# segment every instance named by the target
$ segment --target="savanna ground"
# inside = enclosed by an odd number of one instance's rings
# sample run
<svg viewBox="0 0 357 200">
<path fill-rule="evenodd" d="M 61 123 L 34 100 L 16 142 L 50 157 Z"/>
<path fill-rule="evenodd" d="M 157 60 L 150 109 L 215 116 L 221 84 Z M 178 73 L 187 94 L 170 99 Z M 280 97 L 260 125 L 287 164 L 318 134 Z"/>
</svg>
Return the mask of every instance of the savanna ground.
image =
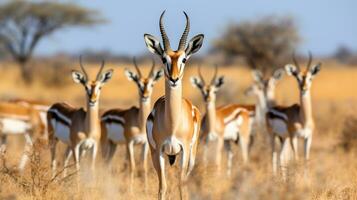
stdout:
<svg viewBox="0 0 357 200">
<path fill-rule="evenodd" d="M 289 179 L 287 184 L 278 178 L 273 178 L 271 174 L 270 149 L 264 133 L 257 133 L 254 145 L 251 151 L 250 162 L 248 166 L 243 167 L 238 146 L 233 147 L 235 153 L 232 176 L 228 177 L 223 174 L 219 176 L 215 173 L 215 167 L 210 167 L 206 170 L 202 168 L 199 151 L 197 158 L 197 164 L 188 181 L 189 194 L 191 199 L 357 199 L 357 83 L 357 69 L 341 65 L 331 61 L 325 61 L 322 70 L 313 82 L 312 91 L 313 111 L 316 124 L 316 131 L 314 135 L 308 175 L 304 174 L 303 165 L 303 159 L 291 164 L 289 172 Z M 92 177 L 90 172 L 83 167 L 80 173 L 82 187 L 78 191 L 75 181 L 76 173 L 62 180 L 61 173 L 56 181 L 51 181 L 49 150 L 47 146 L 39 145 L 36 152 L 31 155 L 31 161 L 23 175 L 18 174 L 12 170 L 19 160 L 22 149 L 22 138 L 10 137 L 9 142 L 9 147 L 5 157 L 6 163 L 1 163 L 0 180 L 0 199 L 153 199 L 157 198 L 158 181 L 150 160 L 149 185 L 149 191 L 145 194 L 143 181 L 138 177 L 135 181 L 134 191 L 130 195 L 129 188 L 128 169 L 125 170 L 125 147 L 118 148 L 113 163 L 112 169 L 107 169 L 98 161 L 96 177 Z M 65 101 L 78 106 L 84 106 L 84 92 L 82 86 L 71 83 L 70 69 L 52 70 L 46 68 L 36 71 L 34 84 L 26 87 L 22 82 L 18 72 L 11 64 L 3 63 L 0 69 L 1 78 L 0 91 L 0 97 L 5 100 L 15 98 L 35 99 L 50 102 Z M 113 80 L 103 87 L 100 105 L 103 109 L 115 107 L 125 108 L 138 103 L 136 86 L 124 77 L 123 66 L 133 69 L 132 64 L 107 64 L 115 69 Z M 219 69 L 219 74 L 224 75 L 226 79 L 225 84 L 219 93 L 217 105 L 228 103 L 254 103 L 254 98 L 244 96 L 244 90 L 253 82 L 249 70 L 243 67 L 239 68 L 228 67 Z M 292 78 L 284 76 L 277 88 L 277 99 L 279 104 L 287 105 L 298 102 L 298 92 L 296 82 Z M 187 65 L 184 80 L 184 95 L 198 105 L 203 114 L 204 110 L 200 93 L 190 85 L 189 77 L 197 72 L 196 66 Z M 168 194 L 169 199 L 179 199 L 178 184 L 175 167 L 171 168 L 167 167 L 170 175 Z M 153 101 L 163 94 L 163 79 L 155 87 Z M 213 68 L 204 68 L 207 80 L 213 72 Z M 93 76 L 97 69 L 92 63 L 90 71 Z M 303 157 L 302 144 L 300 140 L 300 158 Z M 73 63 L 72 67 L 79 68 L 78 63 Z M 58 84 L 50 84 L 55 78 Z M 62 156 L 59 156 L 60 166 L 62 165 Z M 148 72 L 148 67 L 143 67 L 144 71 Z"/>
</svg>

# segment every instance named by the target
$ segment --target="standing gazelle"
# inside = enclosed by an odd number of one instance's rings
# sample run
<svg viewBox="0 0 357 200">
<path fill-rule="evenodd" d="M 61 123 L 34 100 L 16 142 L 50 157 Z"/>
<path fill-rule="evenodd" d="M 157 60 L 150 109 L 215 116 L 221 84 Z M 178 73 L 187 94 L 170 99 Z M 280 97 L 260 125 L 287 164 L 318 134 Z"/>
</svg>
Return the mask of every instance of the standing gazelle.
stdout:
<svg viewBox="0 0 357 200">
<path fill-rule="evenodd" d="M 267 112 L 269 108 L 276 105 L 275 94 L 275 89 L 277 84 L 279 80 L 283 77 L 284 70 L 280 68 L 273 71 L 271 76 L 264 78 L 262 72 L 258 70 L 253 70 L 252 74 L 254 81 L 253 85 L 251 86 L 245 91 L 246 95 L 253 96 L 256 98 L 255 115 L 255 123 L 260 130 L 265 130 L 266 126 L 266 121 L 265 117 Z"/>
<path fill-rule="evenodd" d="M 304 142 L 305 161 L 309 160 L 309 156 L 312 139 L 312 135 L 314 130 L 314 122 L 312 114 L 311 97 L 311 93 L 310 91 L 313 79 L 321 69 L 321 63 L 312 66 L 312 57 L 310 52 L 309 54 L 309 60 L 305 71 L 301 71 L 299 64 L 293 56 L 293 60 L 295 65 L 289 64 L 285 66 L 286 71 L 289 76 L 294 76 L 298 83 L 300 94 L 300 105 L 296 104 L 287 107 L 279 106 L 272 107 L 267 114 L 267 124 L 268 130 L 272 138 L 271 140 L 272 144 L 272 151 L 273 173 L 276 174 L 277 168 L 277 153 L 275 147 L 275 139 L 279 137 L 282 142 L 282 149 L 280 153 L 280 164 L 283 174 L 283 178 L 286 179 L 286 166 L 288 160 L 286 156 L 288 148 L 290 144 L 294 152 L 295 159 L 299 158 L 297 149 L 298 143 L 298 137 L 303 138 Z"/>
<path fill-rule="evenodd" d="M 202 131 L 201 138 L 204 142 L 204 164 L 207 164 L 207 153 L 208 143 L 211 141 L 216 141 L 216 158 L 217 171 L 220 172 L 221 158 L 223 144 L 225 145 L 227 152 L 227 175 L 231 175 L 231 170 L 233 154 L 231 147 L 231 142 L 235 142 L 239 141 L 241 148 L 243 160 L 245 164 L 248 162 L 248 157 L 249 145 L 251 141 L 251 124 L 253 119 L 250 116 L 250 112 L 254 110 L 254 106 L 244 106 L 236 104 L 230 104 L 216 108 L 216 93 L 223 84 L 224 76 L 217 77 L 217 66 L 215 66 L 214 76 L 208 84 L 205 81 L 201 73 L 200 66 L 198 70 L 199 77 L 192 77 L 191 80 L 192 84 L 200 90 L 206 105 L 206 113 L 203 118 L 201 129 Z"/>
<path fill-rule="evenodd" d="M 130 166 L 130 178 L 131 180 L 130 189 L 132 189 L 135 168 L 134 145 L 138 144 L 142 145 L 142 158 L 144 174 L 145 189 L 147 185 L 147 162 L 148 146 L 146 134 L 146 122 L 151 110 L 151 97 L 153 90 L 154 84 L 160 79 L 163 74 L 163 69 L 155 71 L 155 65 L 154 60 L 148 76 L 144 78 L 134 58 L 134 65 L 137 73 L 131 71 L 127 69 L 125 70 L 125 74 L 129 80 L 135 82 L 138 88 L 139 94 L 139 108 L 134 106 L 126 110 L 118 109 L 112 109 L 105 112 L 101 117 L 102 137 L 102 147 L 104 155 L 107 161 L 110 162 L 115 152 L 117 144 L 124 143 L 127 145 L 127 152 L 129 156 Z"/>
<path fill-rule="evenodd" d="M 75 83 L 78 83 L 83 85 L 85 89 L 87 110 L 80 108 L 76 108 L 66 103 L 55 103 L 49 110 L 47 116 L 48 124 L 49 142 L 51 150 L 52 168 L 53 174 L 56 169 L 56 145 L 59 140 L 68 145 L 65 155 L 64 167 L 66 168 L 70 158 L 73 154 L 77 170 L 79 170 L 79 163 L 80 157 L 85 150 L 92 150 L 91 168 L 94 170 L 99 140 L 101 133 L 99 115 L 99 99 L 102 86 L 111 79 L 113 70 L 111 69 L 102 74 L 104 66 L 104 60 L 102 63 L 95 80 L 90 81 L 87 73 L 80 60 L 80 66 L 84 74 L 75 70 L 72 71 L 72 77 Z"/>
<path fill-rule="evenodd" d="M 157 100 L 152 111 L 149 116 L 147 124 L 147 135 L 151 151 L 153 164 L 159 179 L 159 199 L 165 199 L 167 187 L 165 175 L 165 158 L 168 158 L 170 165 L 174 164 L 177 156 L 181 155 L 180 167 L 181 171 L 179 184 L 181 199 L 186 192 L 183 192 L 183 184 L 192 170 L 194 166 L 200 127 L 200 115 L 199 110 L 186 99 L 182 97 L 182 82 L 185 65 L 189 57 L 200 49 L 205 35 L 201 34 L 197 35 L 191 39 L 186 48 L 186 43 L 190 27 L 190 23 L 189 18 L 185 12 L 186 22 L 186 26 L 179 43 L 178 50 L 175 51 L 171 49 L 170 42 L 164 28 L 163 21 L 164 11 L 161 15 L 159 25 L 164 47 L 162 48 L 159 40 L 155 37 L 149 34 L 144 35 L 145 42 L 149 51 L 160 56 L 164 65 L 165 83 L 165 95 Z"/>
</svg>

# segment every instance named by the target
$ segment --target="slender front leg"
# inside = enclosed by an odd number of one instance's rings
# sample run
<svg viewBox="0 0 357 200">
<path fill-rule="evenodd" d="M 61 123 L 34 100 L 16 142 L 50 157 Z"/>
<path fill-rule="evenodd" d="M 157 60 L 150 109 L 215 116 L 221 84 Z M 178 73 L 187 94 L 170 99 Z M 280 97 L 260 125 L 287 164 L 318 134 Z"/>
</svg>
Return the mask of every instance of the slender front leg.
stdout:
<svg viewBox="0 0 357 200">
<path fill-rule="evenodd" d="M 312 140 L 312 135 L 310 135 L 310 136 L 304 139 L 304 176 L 307 177 L 308 171 L 308 163 L 310 156 L 310 151 Z"/>
<path fill-rule="evenodd" d="M 110 141 L 106 144 L 108 145 L 107 150 L 108 148 L 108 153 L 106 159 L 106 163 L 109 164 L 110 164 L 112 160 L 116 150 L 117 146 L 118 145 Z"/>
<path fill-rule="evenodd" d="M 227 176 L 231 176 L 231 172 L 232 164 L 233 153 L 230 141 L 228 141 L 228 140 L 224 142 L 226 151 L 227 153 Z"/>
<path fill-rule="evenodd" d="M 277 157 L 276 144 L 277 137 L 273 134 L 271 136 L 271 143 L 272 157 L 272 161 L 273 175 L 275 176 L 277 173 L 277 169 L 278 161 Z"/>
<path fill-rule="evenodd" d="M 149 149 L 149 145 L 148 142 L 146 142 L 143 144 L 142 151 L 142 162 L 143 166 L 144 180 L 144 189 L 146 193 L 147 191 L 147 171 L 148 173 L 147 158 Z"/>
<path fill-rule="evenodd" d="M 69 161 L 72 156 L 73 153 L 70 147 L 68 146 L 66 149 L 65 155 L 64 166 L 63 177 L 65 178 L 67 175 L 68 165 Z"/>
<path fill-rule="evenodd" d="M 33 145 L 33 143 L 29 133 L 27 133 L 23 136 L 25 136 L 25 148 L 22 156 L 18 167 L 20 172 L 22 172 L 26 164 L 29 159 L 29 155 L 32 149 Z"/>
<path fill-rule="evenodd" d="M 96 155 L 97 157 L 98 148 L 98 144 L 96 141 L 93 145 L 92 150 L 91 167 L 92 173 L 95 173 Z"/>
<path fill-rule="evenodd" d="M 208 144 L 209 140 L 208 142 L 208 137 L 203 141 L 205 141 L 203 147 L 203 164 L 205 169 L 207 169 L 207 165 L 208 161 L 207 159 L 208 155 Z"/>
<path fill-rule="evenodd" d="M 222 154 L 223 142 L 224 144 L 223 138 L 217 138 L 216 154 L 216 163 L 215 163 L 217 167 L 217 172 L 220 173 L 221 171 L 221 160 Z"/>
<path fill-rule="evenodd" d="M 187 199 L 188 196 L 187 191 L 186 182 L 187 178 L 188 162 L 189 161 L 188 156 L 189 150 L 186 146 L 182 148 L 181 152 L 180 173 L 179 185 L 180 195 L 181 200 L 183 199 Z"/>
<path fill-rule="evenodd" d="M 240 137 L 239 140 L 242 153 L 243 161 L 244 165 L 246 165 L 247 164 L 249 159 L 248 155 L 249 143 L 248 139 L 244 137 Z"/>
<path fill-rule="evenodd" d="M 289 150 L 290 138 L 284 138 L 283 141 L 282 148 L 280 152 L 280 166 L 282 174 L 283 180 L 285 181 L 287 180 L 288 166 L 288 160 Z"/>
<path fill-rule="evenodd" d="M 152 150 L 151 152 L 153 164 L 158 176 L 159 182 L 159 188 L 158 199 L 161 200 L 165 200 L 165 198 L 167 187 L 165 175 L 165 162 L 164 155 L 158 150 L 154 151 Z"/>
<path fill-rule="evenodd" d="M 127 145 L 129 155 L 130 169 L 130 190 L 132 193 L 133 187 L 134 179 L 135 165 L 134 148 L 134 141 L 129 141 L 129 143 Z"/>
<path fill-rule="evenodd" d="M 51 159 L 52 176 L 53 177 L 55 176 L 56 172 L 57 165 L 56 158 L 56 145 L 58 141 L 58 140 L 54 138 L 52 139 L 51 139 L 50 143 Z"/>
<path fill-rule="evenodd" d="M 76 167 L 77 172 L 79 173 L 80 167 L 80 162 L 79 164 L 80 160 L 80 145 L 78 144 L 71 150 L 74 152 L 74 156 L 73 156 Z"/>
<path fill-rule="evenodd" d="M 298 138 L 297 136 L 293 136 L 291 140 L 290 139 L 292 149 L 293 151 L 294 156 L 294 160 L 297 161 L 298 159 Z"/>
</svg>

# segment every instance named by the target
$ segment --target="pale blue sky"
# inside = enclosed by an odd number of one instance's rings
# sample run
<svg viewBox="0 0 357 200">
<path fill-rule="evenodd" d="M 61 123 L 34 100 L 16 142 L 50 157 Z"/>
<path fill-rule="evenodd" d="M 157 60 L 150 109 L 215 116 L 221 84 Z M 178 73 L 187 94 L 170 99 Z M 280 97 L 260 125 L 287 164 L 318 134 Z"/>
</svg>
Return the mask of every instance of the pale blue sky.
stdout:
<svg viewBox="0 0 357 200">
<path fill-rule="evenodd" d="M 168 34 L 172 41 L 172 45 L 176 44 L 183 30 L 185 21 L 182 11 L 187 11 L 191 20 L 191 27 L 190 38 L 198 33 L 206 34 L 203 53 L 208 51 L 212 39 L 218 36 L 229 22 L 238 22 L 268 15 L 290 15 L 295 18 L 304 40 L 299 51 L 304 52 L 310 50 L 316 55 L 324 55 L 334 52 L 337 46 L 343 44 L 357 50 L 357 0 L 351 0 L 130 0 L 126 1 L 118 0 L 79 0 L 72 1 L 87 7 L 99 10 L 109 20 L 107 24 L 89 28 L 77 28 L 60 31 L 42 41 L 36 50 L 36 54 L 50 54 L 61 51 L 75 53 L 86 48 L 97 50 L 108 50 L 118 53 L 133 55 L 146 52 L 143 37 L 143 33 L 150 33 L 159 37 L 158 20 L 161 13 L 166 8 L 165 23 Z"/>
</svg>

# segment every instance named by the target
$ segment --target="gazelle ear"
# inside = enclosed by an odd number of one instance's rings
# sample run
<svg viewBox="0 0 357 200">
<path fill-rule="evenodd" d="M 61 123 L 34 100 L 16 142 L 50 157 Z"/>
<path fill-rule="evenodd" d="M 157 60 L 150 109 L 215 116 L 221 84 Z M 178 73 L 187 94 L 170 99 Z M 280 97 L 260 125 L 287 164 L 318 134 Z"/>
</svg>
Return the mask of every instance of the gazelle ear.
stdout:
<svg viewBox="0 0 357 200">
<path fill-rule="evenodd" d="M 198 77 L 196 77 L 194 76 L 190 78 L 191 84 L 195 87 L 199 89 L 202 89 L 203 87 L 203 85 L 201 81 Z"/>
<path fill-rule="evenodd" d="M 154 76 L 154 82 L 158 81 L 163 75 L 164 73 L 163 69 L 161 69 L 155 72 L 154 73 L 153 78 Z"/>
<path fill-rule="evenodd" d="M 318 73 L 321 69 L 321 63 L 317 63 L 319 64 L 313 66 L 312 68 L 311 66 L 310 72 L 312 76 L 313 77 L 318 74 Z"/>
<path fill-rule="evenodd" d="M 72 78 L 75 83 L 79 83 L 84 84 L 86 83 L 86 77 L 80 72 L 76 70 L 72 70 Z"/>
<path fill-rule="evenodd" d="M 263 75 L 261 71 L 257 70 L 253 70 L 252 72 L 252 76 L 254 80 L 254 81 L 258 82 L 262 82 L 263 78 Z"/>
<path fill-rule="evenodd" d="M 160 56 L 162 56 L 163 52 L 163 50 L 158 39 L 155 37 L 149 34 L 144 34 L 144 39 L 147 47 L 149 51 Z"/>
<path fill-rule="evenodd" d="M 297 67 L 291 64 L 287 64 L 286 66 L 285 64 L 285 70 L 288 75 L 292 76 L 296 76 L 298 75 L 298 71 Z"/>
<path fill-rule="evenodd" d="M 215 86 L 217 89 L 221 87 L 224 83 L 224 76 L 221 76 L 215 80 Z"/>
<path fill-rule="evenodd" d="M 284 70 L 279 68 L 280 69 L 276 69 L 273 73 L 272 77 L 274 78 L 272 79 L 279 80 L 283 77 L 284 73 Z"/>
<path fill-rule="evenodd" d="M 112 77 L 113 73 L 113 69 L 110 69 L 100 75 L 99 81 L 103 84 L 108 82 Z"/>
<path fill-rule="evenodd" d="M 137 74 L 133 72 L 128 69 L 125 68 L 124 72 L 126 77 L 127 77 L 129 81 L 134 81 L 135 83 L 138 79 L 138 75 Z"/>
<path fill-rule="evenodd" d="M 203 34 L 201 34 L 194 36 L 189 42 L 187 48 L 186 47 L 185 52 L 188 57 L 195 53 L 202 47 L 204 36 Z"/>
</svg>

